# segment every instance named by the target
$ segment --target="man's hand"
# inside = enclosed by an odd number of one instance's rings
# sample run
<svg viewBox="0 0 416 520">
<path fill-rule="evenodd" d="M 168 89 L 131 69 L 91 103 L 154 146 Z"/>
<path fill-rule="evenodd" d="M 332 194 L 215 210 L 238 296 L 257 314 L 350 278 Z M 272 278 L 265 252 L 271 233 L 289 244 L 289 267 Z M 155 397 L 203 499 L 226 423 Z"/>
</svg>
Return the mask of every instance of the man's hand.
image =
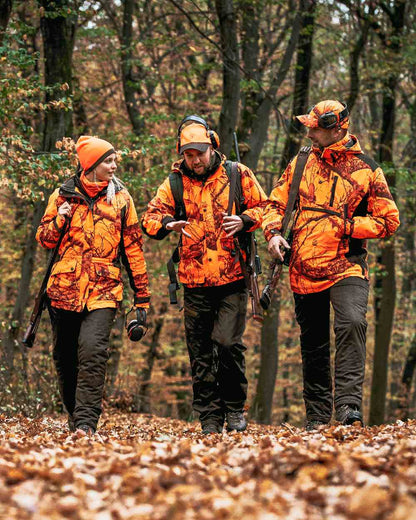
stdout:
<svg viewBox="0 0 416 520">
<path fill-rule="evenodd" d="M 278 235 L 277 236 L 273 236 L 270 240 L 268 244 L 268 250 L 272 257 L 277 259 L 283 262 L 284 258 L 283 254 L 285 250 L 289 250 L 290 246 L 282 236 Z"/>
<path fill-rule="evenodd" d="M 190 238 L 192 238 L 191 235 L 184 230 L 185 226 L 189 224 L 189 222 L 187 221 L 181 220 L 179 221 L 173 221 L 169 222 L 166 226 L 166 229 L 170 231 L 174 231 L 178 233 L 181 233 Z"/>
<path fill-rule="evenodd" d="M 227 234 L 227 238 L 232 236 L 236 233 L 242 230 L 244 226 L 242 219 L 237 215 L 233 215 L 229 216 L 225 213 L 223 213 L 223 222 L 222 226 L 224 230 Z"/>
</svg>

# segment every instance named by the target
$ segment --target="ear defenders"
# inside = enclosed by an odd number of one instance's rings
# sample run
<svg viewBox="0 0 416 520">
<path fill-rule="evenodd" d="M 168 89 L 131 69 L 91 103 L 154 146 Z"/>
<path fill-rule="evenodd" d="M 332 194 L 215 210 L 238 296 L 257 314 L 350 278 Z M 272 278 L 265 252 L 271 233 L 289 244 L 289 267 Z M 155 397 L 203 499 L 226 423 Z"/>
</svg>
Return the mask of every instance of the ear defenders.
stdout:
<svg viewBox="0 0 416 520">
<path fill-rule="evenodd" d="M 146 310 L 141 308 L 136 309 L 136 318 L 126 323 L 126 328 L 129 339 L 134 342 L 140 341 L 146 333 L 148 329 L 146 322 L 147 317 Z M 133 308 L 127 313 L 126 318 L 134 310 Z"/>
<path fill-rule="evenodd" d="M 323 114 L 319 114 L 315 109 L 315 105 L 312 109 L 315 113 L 318 119 L 318 127 L 325 129 L 330 129 L 341 125 L 344 120 L 348 117 L 349 113 L 348 107 L 345 102 L 341 102 L 344 108 L 342 111 L 337 114 L 332 111 L 327 112 Z"/>
<path fill-rule="evenodd" d="M 179 155 L 181 147 L 181 140 L 180 138 L 183 128 L 189 124 L 194 123 L 202 125 L 207 131 L 207 136 L 210 140 L 214 150 L 218 149 L 220 145 L 220 140 L 218 135 L 214 130 L 210 130 L 209 126 L 205 120 L 201 117 L 196 115 L 191 115 L 185 117 L 178 126 L 176 150 Z"/>
</svg>

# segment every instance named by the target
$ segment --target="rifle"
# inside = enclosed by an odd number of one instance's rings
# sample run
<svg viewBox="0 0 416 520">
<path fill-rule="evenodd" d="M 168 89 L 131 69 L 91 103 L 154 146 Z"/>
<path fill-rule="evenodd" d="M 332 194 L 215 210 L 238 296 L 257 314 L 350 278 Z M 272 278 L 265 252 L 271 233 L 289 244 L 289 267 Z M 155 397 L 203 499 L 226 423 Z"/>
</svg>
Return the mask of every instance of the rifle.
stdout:
<svg viewBox="0 0 416 520">
<path fill-rule="evenodd" d="M 32 313 L 29 322 L 29 324 L 23 337 L 22 342 L 27 348 L 32 348 L 34 343 L 43 310 L 46 308 L 47 302 L 46 288 L 54 264 L 64 235 L 68 226 L 68 219 L 66 218 L 57 243 L 50 255 L 45 275 L 42 281 L 40 288 L 36 297 Z"/>
<path fill-rule="evenodd" d="M 247 249 L 247 258 L 245 263 L 240 251 L 241 248 L 237 237 L 234 237 L 234 243 L 235 247 L 238 252 L 241 267 L 246 283 L 251 301 L 252 312 L 252 316 L 255 321 L 263 322 L 263 311 L 260 302 L 260 293 L 258 283 L 258 275 L 261 274 L 261 265 L 260 258 L 257 252 L 257 243 L 254 232 L 251 232 Z M 234 198 L 236 184 L 237 172 L 234 175 L 232 174 L 230 185 L 230 198 L 228 212 L 229 216 L 231 214 L 232 204 Z M 240 162 L 240 157 L 236 132 L 233 132 L 233 137 L 237 162 Z M 234 169 L 237 170 L 237 164 L 233 163 Z"/>
<path fill-rule="evenodd" d="M 298 199 L 299 188 L 302 176 L 311 148 L 309 147 L 302 147 L 299 152 L 288 197 L 288 200 L 283 218 L 280 233 L 290 244 L 291 240 L 291 234 L 294 221 L 295 206 Z M 270 305 L 272 299 L 272 295 L 278 284 L 282 273 L 283 264 L 289 265 L 289 257 L 290 251 L 286 251 L 283 262 L 276 258 L 270 265 L 270 269 L 268 278 L 260 299 L 260 303 L 263 309 L 267 310 Z"/>
</svg>

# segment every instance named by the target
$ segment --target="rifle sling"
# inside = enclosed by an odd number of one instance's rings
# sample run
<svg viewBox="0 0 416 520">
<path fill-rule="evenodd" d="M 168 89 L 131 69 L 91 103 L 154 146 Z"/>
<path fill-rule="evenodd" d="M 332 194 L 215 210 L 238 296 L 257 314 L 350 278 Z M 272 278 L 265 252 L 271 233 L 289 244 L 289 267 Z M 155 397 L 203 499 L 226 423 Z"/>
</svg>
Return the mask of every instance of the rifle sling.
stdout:
<svg viewBox="0 0 416 520">
<path fill-rule="evenodd" d="M 299 152 L 289 192 L 288 200 L 282 222 L 281 230 L 280 232 L 282 236 L 285 236 L 291 217 L 293 211 L 299 194 L 299 189 L 302 176 L 306 163 L 310 153 L 311 149 L 310 147 L 302 147 Z"/>
</svg>

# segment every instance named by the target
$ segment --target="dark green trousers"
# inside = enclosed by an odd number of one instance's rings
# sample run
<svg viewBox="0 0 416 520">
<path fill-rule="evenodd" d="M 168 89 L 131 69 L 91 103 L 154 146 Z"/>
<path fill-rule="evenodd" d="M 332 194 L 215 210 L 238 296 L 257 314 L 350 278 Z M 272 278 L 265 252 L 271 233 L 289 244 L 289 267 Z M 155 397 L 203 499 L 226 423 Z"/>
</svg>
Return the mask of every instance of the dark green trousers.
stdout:
<svg viewBox="0 0 416 520">
<path fill-rule="evenodd" d="M 53 331 L 53 357 L 57 373 L 61 398 L 64 405 L 76 428 L 82 425 L 87 425 L 95 431 L 102 409 L 102 400 L 108 356 L 109 338 L 116 312 L 115 308 L 107 308 L 90 311 L 86 310 L 80 313 L 62 310 L 49 306 L 49 310 Z"/>
<path fill-rule="evenodd" d="M 334 404 L 336 409 L 343 404 L 355 405 L 361 408 L 362 398 L 362 388 L 364 377 L 366 349 L 366 333 L 367 325 L 366 316 L 368 300 L 369 285 L 366 280 L 356 277 L 349 277 L 339 282 L 327 290 L 306 295 L 294 294 L 296 317 L 301 329 L 301 347 L 303 367 L 304 398 L 307 419 L 329 422 L 331 418 Z M 330 303 L 334 312 L 334 327 L 336 348 L 334 377 L 335 391 L 333 397 L 330 355 Z"/>
<path fill-rule="evenodd" d="M 185 287 L 184 296 L 184 307 L 186 339 L 191 365 L 193 385 L 193 408 L 199 415 L 201 422 L 212 420 L 220 422 L 224 420 L 225 413 L 229 411 L 242 411 L 247 397 L 247 380 L 245 376 L 245 363 L 244 352 L 247 348 L 241 343 L 245 327 L 247 300 L 247 291 L 243 280 L 234 283 L 213 287 L 189 288 Z"/>
</svg>

